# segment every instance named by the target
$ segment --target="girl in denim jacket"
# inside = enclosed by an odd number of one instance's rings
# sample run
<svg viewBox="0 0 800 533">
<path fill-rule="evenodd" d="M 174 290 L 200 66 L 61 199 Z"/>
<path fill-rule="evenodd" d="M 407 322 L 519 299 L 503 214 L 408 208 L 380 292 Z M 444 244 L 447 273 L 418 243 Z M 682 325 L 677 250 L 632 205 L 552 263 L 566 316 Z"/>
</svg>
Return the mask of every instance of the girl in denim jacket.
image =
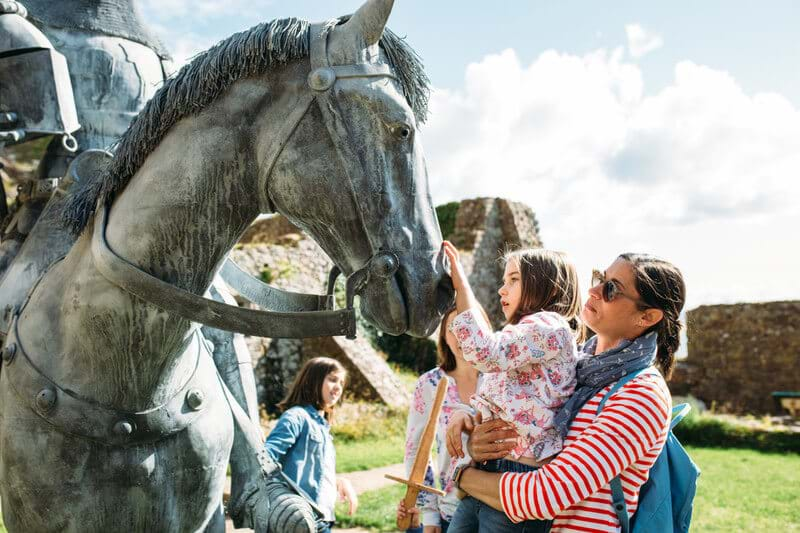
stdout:
<svg viewBox="0 0 800 533">
<path fill-rule="evenodd" d="M 332 527 L 334 520 L 334 508 L 337 496 L 349 502 L 349 515 L 355 513 L 358 503 L 354 489 L 348 480 L 336 477 L 336 455 L 330 431 L 330 424 L 335 405 L 342 396 L 347 372 L 338 361 L 325 357 L 318 357 L 307 361 L 298 374 L 286 397 L 278 406 L 284 412 L 266 440 L 265 447 L 272 458 L 281 464 L 284 474 L 305 492 L 305 496 L 325 512 L 324 520 Z"/>
</svg>

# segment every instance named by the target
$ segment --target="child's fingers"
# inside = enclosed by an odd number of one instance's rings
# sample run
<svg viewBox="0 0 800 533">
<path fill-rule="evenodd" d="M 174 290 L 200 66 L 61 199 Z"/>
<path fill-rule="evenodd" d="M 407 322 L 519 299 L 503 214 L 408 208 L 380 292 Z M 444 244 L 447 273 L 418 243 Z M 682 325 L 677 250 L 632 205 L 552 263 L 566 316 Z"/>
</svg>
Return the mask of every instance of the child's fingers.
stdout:
<svg viewBox="0 0 800 533">
<path fill-rule="evenodd" d="M 451 269 L 454 263 L 459 262 L 459 253 L 453 244 L 448 241 L 444 241 L 444 251 L 448 258 L 451 262 Z"/>
<path fill-rule="evenodd" d="M 464 431 L 468 432 L 472 432 L 474 428 L 474 423 L 472 417 L 466 417 L 464 421 Z"/>
<path fill-rule="evenodd" d="M 446 434 L 446 448 L 450 456 L 453 457 L 455 456 L 455 449 L 452 443 L 452 440 L 449 429 Z"/>
</svg>

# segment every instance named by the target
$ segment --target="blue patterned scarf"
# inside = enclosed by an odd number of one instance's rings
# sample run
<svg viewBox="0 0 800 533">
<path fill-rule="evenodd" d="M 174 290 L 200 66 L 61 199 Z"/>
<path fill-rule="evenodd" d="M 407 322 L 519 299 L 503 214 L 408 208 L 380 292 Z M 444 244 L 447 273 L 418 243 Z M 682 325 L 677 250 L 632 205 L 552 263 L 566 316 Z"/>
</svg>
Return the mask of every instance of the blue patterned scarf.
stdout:
<svg viewBox="0 0 800 533">
<path fill-rule="evenodd" d="M 555 417 L 554 423 L 562 438 L 566 437 L 572 422 L 582 406 L 598 392 L 608 385 L 614 383 L 623 377 L 644 368 L 653 365 L 657 351 L 657 332 L 651 332 L 632 340 L 625 340 L 617 346 L 598 355 L 594 355 L 597 344 L 597 336 L 593 337 L 586 342 L 582 348 L 584 357 L 578 361 L 576 369 L 577 382 L 575 391 L 568 401 L 564 404 Z"/>
</svg>

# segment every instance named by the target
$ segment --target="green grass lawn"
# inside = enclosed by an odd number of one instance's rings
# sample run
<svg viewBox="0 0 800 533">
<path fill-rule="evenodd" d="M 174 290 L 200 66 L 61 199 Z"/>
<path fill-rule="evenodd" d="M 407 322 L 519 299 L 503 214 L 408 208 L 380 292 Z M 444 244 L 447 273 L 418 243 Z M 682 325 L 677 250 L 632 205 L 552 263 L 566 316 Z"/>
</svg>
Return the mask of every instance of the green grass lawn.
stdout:
<svg viewBox="0 0 800 533">
<path fill-rule="evenodd" d="M 736 449 L 688 448 L 689 452 L 702 471 L 694 504 L 694 511 L 691 529 L 693 533 L 744 531 L 751 532 L 772 531 L 781 532 L 800 531 L 800 456 L 775 454 Z M 395 510 L 397 503 L 404 493 L 404 487 L 397 485 L 360 495 L 360 506 L 356 517 L 348 517 L 344 506 L 337 506 L 337 520 L 341 527 L 363 527 L 382 532 L 394 531 Z"/>
<path fill-rule="evenodd" d="M 757 452 L 749 450 L 730 450 L 703 448 L 688 448 L 689 453 L 702 471 L 694 506 L 692 531 L 711 532 L 750 531 L 800 531 L 800 456 Z"/>
<path fill-rule="evenodd" d="M 356 515 L 352 517 L 347 516 L 347 503 L 337 503 L 336 510 L 337 528 L 362 527 L 367 528 L 373 531 L 384 532 L 396 531 L 395 521 L 397 504 L 405 495 L 405 486 L 398 484 L 394 484 L 385 488 L 364 493 L 359 496 L 359 505 Z"/>
<path fill-rule="evenodd" d="M 402 462 L 403 458 L 405 442 L 401 435 L 392 435 L 382 439 L 374 438 L 356 441 L 335 442 L 337 472 L 342 473 L 365 470 Z"/>
</svg>

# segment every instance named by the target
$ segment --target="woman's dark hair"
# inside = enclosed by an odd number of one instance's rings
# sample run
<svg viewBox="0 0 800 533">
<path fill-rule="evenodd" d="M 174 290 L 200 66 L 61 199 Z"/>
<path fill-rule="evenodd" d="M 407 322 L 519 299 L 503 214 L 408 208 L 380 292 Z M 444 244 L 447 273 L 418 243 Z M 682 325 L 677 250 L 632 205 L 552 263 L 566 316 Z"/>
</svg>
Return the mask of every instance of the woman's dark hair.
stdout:
<svg viewBox="0 0 800 533">
<path fill-rule="evenodd" d="M 437 346 L 438 364 L 443 371 L 448 372 L 455 370 L 457 365 L 455 355 L 450 348 L 446 341 L 447 325 L 448 318 L 456 311 L 455 302 L 444 314 L 440 323 Z M 480 310 L 486 322 L 491 328 L 492 324 L 484 308 L 481 305 Z"/>
<path fill-rule="evenodd" d="M 542 311 L 556 312 L 567 320 L 578 343 L 585 341 L 585 327 L 580 318 L 582 304 L 580 294 L 579 282 L 576 268 L 564 253 L 545 249 L 524 249 L 505 253 L 504 261 L 516 261 L 519 267 L 521 283 L 521 299 L 513 316 L 508 320 L 508 324 L 517 324 L 524 316 Z"/>
<path fill-rule="evenodd" d="M 322 397 L 322 386 L 327 375 L 333 372 L 342 372 L 347 379 L 347 373 L 343 366 L 336 360 L 328 357 L 317 357 L 309 360 L 305 363 L 297 375 L 286 396 L 277 406 L 281 411 L 285 411 L 294 406 L 311 405 L 320 410 L 324 410 L 326 420 L 332 421 L 334 406 L 329 408 L 324 405 Z"/>
<path fill-rule="evenodd" d="M 666 379 L 670 378 L 675 360 L 675 353 L 680 345 L 680 332 L 681 328 L 680 315 L 685 303 L 686 288 L 682 275 L 679 269 L 669 262 L 647 254 L 626 253 L 618 256 L 632 265 L 637 291 L 645 305 L 639 305 L 640 309 L 655 308 L 663 311 L 663 318 L 646 331 L 657 331 L 658 341 L 657 364 Z"/>
</svg>

